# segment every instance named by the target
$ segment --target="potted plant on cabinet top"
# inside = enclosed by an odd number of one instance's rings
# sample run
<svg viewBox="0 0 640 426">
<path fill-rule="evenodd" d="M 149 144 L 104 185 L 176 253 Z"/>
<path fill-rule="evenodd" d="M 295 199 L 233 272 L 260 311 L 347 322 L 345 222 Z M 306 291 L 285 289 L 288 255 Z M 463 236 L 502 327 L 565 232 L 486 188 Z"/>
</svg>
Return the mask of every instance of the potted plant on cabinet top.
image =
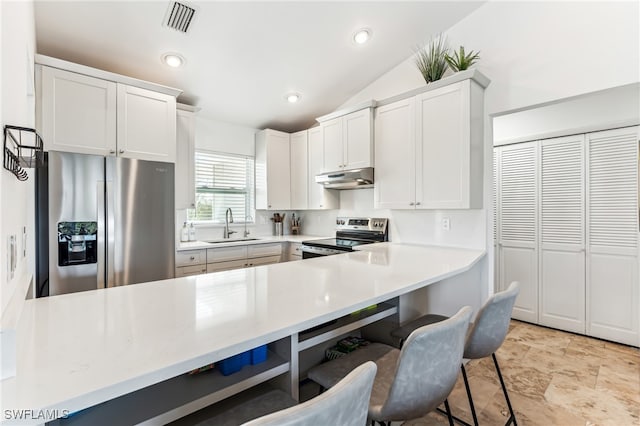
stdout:
<svg viewBox="0 0 640 426">
<path fill-rule="evenodd" d="M 430 41 L 428 45 L 416 49 L 416 55 L 415 62 L 424 79 L 428 83 L 441 79 L 447 68 L 447 63 L 446 58 L 448 51 L 446 40 L 446 38 L 441 35 L 439 35 Z"/>
<path fill-rule="evenodd" d="M 465 53 L 464 46 L 460 46 L 458 51 L 454 51 L 454 55 L 445 54 L 445 59 L 450 68 L 455 72 L 462 71 L 468 69 L 472 65 L 479 59 L 480 59 L 479 52 L 472 51 L 467 54 Z"/>
</svg>

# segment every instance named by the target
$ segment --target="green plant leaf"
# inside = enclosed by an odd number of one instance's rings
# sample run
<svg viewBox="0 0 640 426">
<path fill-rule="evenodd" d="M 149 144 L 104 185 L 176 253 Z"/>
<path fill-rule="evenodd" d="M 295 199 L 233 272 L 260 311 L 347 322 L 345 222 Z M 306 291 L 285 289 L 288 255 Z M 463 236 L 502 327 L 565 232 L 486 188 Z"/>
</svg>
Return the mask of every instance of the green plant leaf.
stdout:
<svg viewBox="0 0 640 426">
<path fill-rule="evenodd" d="M 431 40 L 428 45 L 416 48 L 416 53 L 415 62 L 417 67 L 421 73 L 426 83 L 429 83 L 440 79 L 446 71 L 448 62 L 447 58 L 449 50 L 445 38 L 441 34 Z"/>
</svg>

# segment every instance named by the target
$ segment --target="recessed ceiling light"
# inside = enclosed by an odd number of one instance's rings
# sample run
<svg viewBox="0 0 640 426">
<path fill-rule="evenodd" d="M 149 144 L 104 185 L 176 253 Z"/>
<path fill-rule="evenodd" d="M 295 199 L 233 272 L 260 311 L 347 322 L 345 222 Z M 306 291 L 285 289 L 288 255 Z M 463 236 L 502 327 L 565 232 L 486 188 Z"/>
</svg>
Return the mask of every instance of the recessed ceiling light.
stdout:
<svg viewBox="0 0 640 426">
<path fill-rule="evenodd" d="M 363 44 L 367 42 L 371 37 L 371 30 L 367 29 L 360 29 L 354 34 L 353 39 L 357 44 Z"/>
<path fill-rule="evenodd" d="M 285 98 L 289 103 L 295 103 L 299 101 L 301 97 L 302 96 L 298 93 L 290 93 L 286 95 Z"/>
<path fill-rule="evenodd" d="M 177 68 L 181 66 L 185 63 L 185 59 L 180 55 L 176 53 L 167 53 L 163 55 L 162 56 L 162 61 L 167 65 L 174 68 Z"/>
</svg>

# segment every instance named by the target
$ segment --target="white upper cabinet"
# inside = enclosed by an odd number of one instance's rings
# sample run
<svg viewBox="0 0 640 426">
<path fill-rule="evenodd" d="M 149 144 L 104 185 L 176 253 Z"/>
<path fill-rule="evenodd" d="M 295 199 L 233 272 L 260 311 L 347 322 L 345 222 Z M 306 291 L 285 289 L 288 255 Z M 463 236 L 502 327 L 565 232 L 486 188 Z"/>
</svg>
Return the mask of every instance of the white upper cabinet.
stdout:
<svg viewBox="0 0 640 426">
<path fill-rule="evenodd" d="M 44 62 L 37 65 L 38 79 L 36 126 L 41 134 L 45 150 L 51 150 L 169 162 L 176 162 L 176 96 L 180 91 L 56 59 L 38 56 Z"/>
<path fill-rule="evenodd" d="M 64 151 L 100 155 L 116 155 L 116 83 L 49 67 L 38 67 L 41 71 L 41 100 L 39 110 L 40 132 L 44 142 L 44 149 L 49 150 Z"/>
<path fill-rule="evenodd" d="M 338 117 L 321 124 L 322 129 L 323 147 L 323 165 L 320 172 L 325 172 L 342 170 L 344 168 L 343 153 L 343 135 L 342 118 Z"/>
<path fill-rule="evenodd" d="M 176 200 L 175 209 L 182 209 L 195 208 L 195 136 L 195 112 L 179 109 L 177 111 L 176 136 L 176 152 L 175 175 L 175 184 L 176 186 L 175 195 Z"/>
<path fill-rule="evenodd" d="M 256 179 L 256 209 L 272 209 L 287 210 L 291 208 L 290 179 L 290 134 L 267 129 L 256 133 L 255 157 Z"/>
<path fill-rule="evenodd" d="M 376 108 L 375 139 L 375 207 L 398 209 L 466 209 L 482 207 L 483 172 L 483 87 L 470 78 L 388 104 Z"/>
<path fill-rule="evenodd" d="M 118 83 L 117 110 L 118 126 L 118 155 L 124 157 L 138 159 L 168 162 L 175 162 L 176 152 L 176 99 L 172 96 Z"/>
<path fill-rule="evenodd" d="M 372 113 L 370 107 L 335 118 L 321 122 L 323 141 L 324 162 L 322 172 L 328 172 L 346 170 L 373 166 Z"/>
<path fill-rule="evenodd" d="M 417 128 L 417 160 L 416 204 L 418 208 L 429 209 L 465 209 L 482 207 L 483 168 L 483 133 L 482 129 L 483 89 L 470 79 L 416 96 Z"/>
<path fill-rule="evenodd" d="M 321 126 L 308 129 L 308 209 L 314 209 L 318 210 L 329 209 L 335 209 L 339 208 L 339 195 L 337 191 L 324 188 L 324 186 L 315 182 L 315 175 L 322 173 L 324 161 L 323 136 L 323 130 Z"/>
<path fill-rule="evenodd" d="M 416 149 L 415 128 L 415 98 L 408 98 L 377 108 L 375 114 L 375 171 L 374 204 L 376 208 L 399 209 L 413 208 L 415 204 L 416 173 L 415 160 Z"/>
<path fill-rule="evenodd" d="M 291 209 L 299 210 L 308 208 L 308 132 L 305 130 L 290 135 L 290 149 L 291 181 Z"/>
</svg>

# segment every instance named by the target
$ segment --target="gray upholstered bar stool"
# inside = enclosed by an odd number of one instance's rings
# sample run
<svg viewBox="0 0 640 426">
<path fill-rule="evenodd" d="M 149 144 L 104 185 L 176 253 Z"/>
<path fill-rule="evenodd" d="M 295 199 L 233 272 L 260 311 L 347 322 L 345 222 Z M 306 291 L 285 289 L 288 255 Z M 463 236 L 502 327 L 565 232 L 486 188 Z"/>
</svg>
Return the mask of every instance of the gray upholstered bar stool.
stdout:
<svg viewBox="0 0 640 426">
<path fill-rule="evenodd" d="M 468 307 L 464 307 L 456 314 L 447 320 L 415 330 L 407 339 L 402 349 L 378 343 L 372 343 L 345 356 L 325 363 L 311 369 L 308 373 L 308 377 L 326 389 L 332 388 L 337 383 L 356 366 L 365 361 L 374 361 L 378 368 L 369 405 L 368 414 L 372 424 L 376 422 L 383 424 L 393 421 L 404 421 L 418 418 L 435 409 L 446 400 L 456 381 L 472 310 Z M 454 421 L 450 416 L 450 425 Z M 340 424 L 334 421 L 329 424 Z"/>
<path fill-rule="evenodd" d="M 245 424 L 247 426 L 278 426 L 282 425 L 301 426 L 333 425 L 358 426 L 366 425 L 367 410 L 373 383 L 377 368 L 373 362 L 366 362 L 355 369 L 334 387 L 328 391 L 302 404 L 258 418 Z"/>
<path fill-rule="evenodd" d="M 492 356 L 496 370 L 510 414 L 505 425 L 517 425 L 516 419 L 495 353 L 502 344 L 507 334 L 514 303 L 519 291 L 519 282 L 512 282 L 507 290 L 494 294 L 483 306 L 478 313 L 475 321 L 471 326 L 466 339 L 464 354 L 465 363 L 472 359 L 479 359 Z M 396 330 L 392 331 L 391 335 L 403 342 L 410 336 L 412 331 L 427 324 L 432 324 L 446 320 L 447 316 L 435 315 L 426 315 L 404 325 Z M 474 425 L 479 425 L 466 372 L 463 361 L 461 366 L 465 387 L 473 419 Z M 464 425 L 470 425 L 456 416 L 455 420 Z"/>
<path fill-rule="evenodd" d="M 310 426 L 336 424 L 351 426 L 363 426 L 366 422 L 368 404 L 377 367 L 372 361 L 361 365 L 329 391 L 300 405 L 286 392 L 279 390 L 270 391 L 197 424 L 197 426 L 236 426 L 243 424 L 254 426 L 280 425 L 303 426 Z"/>
</svg>

